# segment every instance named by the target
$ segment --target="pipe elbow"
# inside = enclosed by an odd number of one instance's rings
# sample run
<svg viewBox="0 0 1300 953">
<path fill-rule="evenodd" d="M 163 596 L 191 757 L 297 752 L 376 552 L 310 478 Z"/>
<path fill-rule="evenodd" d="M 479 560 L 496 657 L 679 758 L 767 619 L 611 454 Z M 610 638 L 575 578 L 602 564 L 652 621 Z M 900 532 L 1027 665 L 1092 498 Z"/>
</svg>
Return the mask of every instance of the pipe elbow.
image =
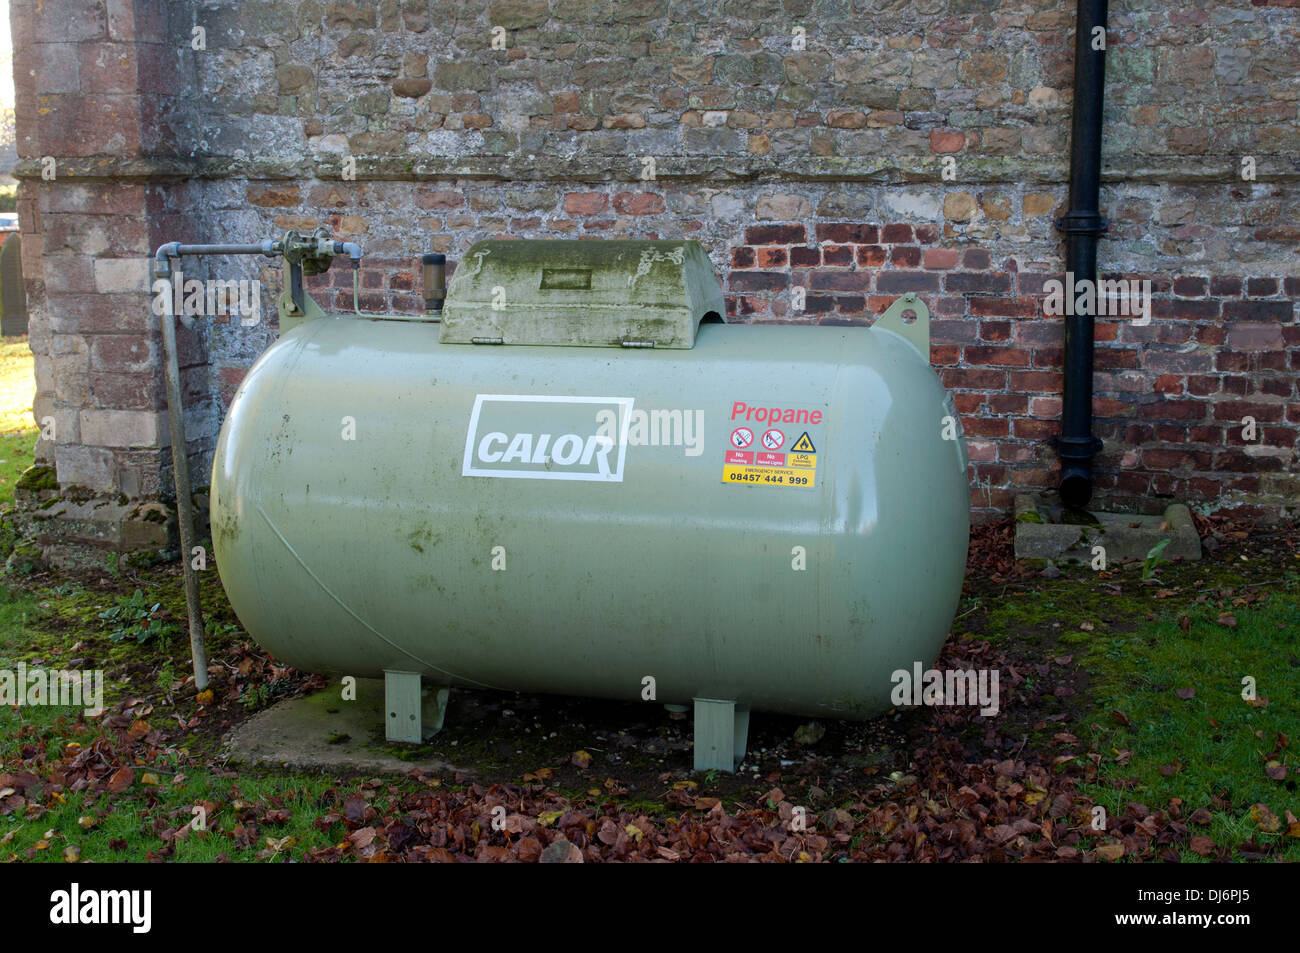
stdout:
<svg viewBox="0 0 1300 953">
<path fill-rule="evenodd" d="M 1063 464 L 1058 489 L 1063 504 L 1069 509 L 1083 509 L 1090 500 L 1092 491 L 1092 469 L 1090 461 L 1082 462 L 1077 461 Z"/>
</svg>

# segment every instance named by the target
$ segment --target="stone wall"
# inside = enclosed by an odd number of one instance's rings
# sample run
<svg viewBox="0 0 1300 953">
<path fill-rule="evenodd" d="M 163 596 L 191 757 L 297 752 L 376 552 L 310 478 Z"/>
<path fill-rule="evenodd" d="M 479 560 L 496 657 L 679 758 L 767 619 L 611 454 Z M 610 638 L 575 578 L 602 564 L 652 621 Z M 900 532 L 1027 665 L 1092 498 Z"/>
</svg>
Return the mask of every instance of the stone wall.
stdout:
<svg viewBox="0 0 1300 953">
<path fill-rule="evenodd" d="M 724 281 L 733 321 L 867 323 L 901 292 L 919 292 L 934 311 L 932 360 L 956 395 L 971 448 L 972 502 L 982 516 L 1006 511 L 1016 490 L 1051 486 L 1057 461 L 1043 441 L 1059 429 L 1062 324 L 1042 312 L 1043 283 L 1062 269 L 1062 244 L 1052 222 L 1065 209 L 1074 9 L 1055 0 L 681 0 L 334 4 L 314 2 L 166 3 L 149 0 L 23 0 L 12 8 L 19 48 L 19 146 L 27 171 L 21 204 L 42 409 L 57 417 L 59 481 L 105 491 L 151 494 L 167 482 L 156 330 L 148 329 L 137 259 L 162 240 L 249 241 L 324 222 L 365 249 L 363 310 L 419 310 L 413 258 L 431 249 L 457 256 L 481 237 L 695 237 L 705 246 Z M 1294 3 L 1112 2 L 1108 42 L 1101 268 L 1109 275 L 1151 279 L 1156 298 L 1151 325 L 1101 319 L 1097 323 L 1098 497 L 1112 507 L 1159 508 L 1158 495 L 1279 513 L 1298 498 L 1300 231 L 1300 23 Z M 206 467 L 221 414 L 245 369 L 275 336 L 273 320 L 250 329 L 217 318 L 185 337 L 195 466 Z M 270 316 L 280 274 L 248 259 L 195 264 L 218 278 L 262 277 Z M 323 304 L 351 308 L 350 277 L 344 268 L 312 284 Z M 42 182 L 37 162 L 59 156 L 60 178 Z M 1259 440 L 1241 439 L 1243 417 L 1259 422 Z M 808 291 L 803 310 L 794 309 L 794 288 Z"/>
</svg>

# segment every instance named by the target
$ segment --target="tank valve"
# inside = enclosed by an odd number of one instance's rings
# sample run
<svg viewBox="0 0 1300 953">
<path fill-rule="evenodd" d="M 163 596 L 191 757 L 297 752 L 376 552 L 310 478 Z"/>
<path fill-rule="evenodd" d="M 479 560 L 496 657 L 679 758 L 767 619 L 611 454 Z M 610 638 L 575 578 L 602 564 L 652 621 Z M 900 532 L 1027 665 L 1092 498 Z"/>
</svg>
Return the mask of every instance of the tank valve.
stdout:
<svg viewBox="0 0 1300 953">
<path fill-rule="evenodd" d="M 426 312 L 442 312 L 446 291 L 445 277 L 446 273 L 446 255 L 439 253 L 430 253 L 422 255 L 422 293 L 425 303 Z"/>
</svg>

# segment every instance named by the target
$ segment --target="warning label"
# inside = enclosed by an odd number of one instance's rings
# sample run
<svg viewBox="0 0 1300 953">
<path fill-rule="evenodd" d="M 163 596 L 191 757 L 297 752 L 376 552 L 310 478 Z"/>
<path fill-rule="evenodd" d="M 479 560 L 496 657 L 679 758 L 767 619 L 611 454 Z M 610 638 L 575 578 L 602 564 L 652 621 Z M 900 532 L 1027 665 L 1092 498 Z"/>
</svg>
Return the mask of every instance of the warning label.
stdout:
<svg viewBox="0 0 1300 953">
<path fill-rule="evenodd" d="M 723 476 L 724 482 L 733 483 L 811 488 L 815 485 L 815 470 L 798 470 L 786 467 L 746 466 L 724 465 Z"/>
<path fill-rule="evenodd" d="M 753 405 L 738 401 L 732 407 L 733 428 L 728 441 L 730 445 L 724 452 L 723 483 L 733 484 L 803 488 L 814 488 L 816 484 L 817 450 L 811 435 L 826 419 L 824 411 L 811 408 Z M 768 424 L 759 437 L 758 428 L 748 425 L 738 425 L 742 420 Z M 813 425 L 809 429 L 780 427 L 775 424 Z M 801 434 L 791 447 L 786 442 L 794 438 L 794 434 Z M 755 444 L 762 448 L 750 449 Z"/>
</svg>

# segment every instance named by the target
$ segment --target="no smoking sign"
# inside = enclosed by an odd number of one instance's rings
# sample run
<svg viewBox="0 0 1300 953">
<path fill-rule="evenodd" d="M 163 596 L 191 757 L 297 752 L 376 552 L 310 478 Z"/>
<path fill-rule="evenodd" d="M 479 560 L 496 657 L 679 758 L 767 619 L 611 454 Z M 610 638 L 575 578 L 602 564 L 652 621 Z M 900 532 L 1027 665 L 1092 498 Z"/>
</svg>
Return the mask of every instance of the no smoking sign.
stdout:
<svg viewBox="0 0 1300 953">
<path fill-rule="evenodd" d="M 754 434 L 752 430 L 746 427 L 740 427 L 733 430 L 731 437 L 731 442 L 734 447 L 742 449 L 749 447 L 752 443 L 754 438 Z"/>
</svg>

